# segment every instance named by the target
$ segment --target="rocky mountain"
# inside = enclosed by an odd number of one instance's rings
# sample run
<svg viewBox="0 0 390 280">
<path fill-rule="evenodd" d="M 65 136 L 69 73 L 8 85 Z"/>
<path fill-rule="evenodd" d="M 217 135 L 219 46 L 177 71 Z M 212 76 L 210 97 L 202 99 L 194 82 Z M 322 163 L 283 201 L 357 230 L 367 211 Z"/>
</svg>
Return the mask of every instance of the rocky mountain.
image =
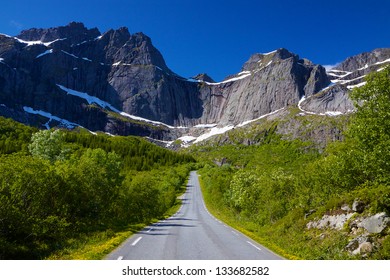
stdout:
<svg viewBox="0 0 390 280">
<path fill-rule="evenodd" d="M 323 89 L 311 98 L 303 101 L 301 105 L 307 110 L 319 113 L 334 112 L 332 113 L 341 114 L 353 111 L 354 107 L 348 96 L 348 92 L 354 88 L 359 87 L 365 84 L 365 78 L 369 73 L 382 70 L 384 67 L 390 64 L 390 48 L 382 48 L 350 57 L 335 67 L 327 71 L 327 73 L 332 83 L 327 87 Z"/>
<path fill-rule="evenodd" d="M 337 67 L 327 72 L 325 68 L 284 49 L 279 49 L 269 53 L 252 55 L 242 68 L 240 73 L 227 77 L 223 82 L 216 82 L 206 74 L 201 74 L 189 79 L 181 77 L 168 68 L 161 53 L 153 46 L 151 39 L 142 33 L 130 34 L 126 27 L 101 33 L 97 28 L 88 29 L 81 23 L 72 22 L 66 26 L 44 29 L 31 29 L 23 31 L 15 37 L 0 34 L 0 115 L 13 118 L 24 123 L 41 127 L 63 126 L 68 127 L 82 126 L 92 131 L 102 131 L 113 134 L 146 136 L 158 140 L 172 141 L 184 135 L 213 134 L 218 127 L 233 127 L 261 117 L 291 105 L 298 104 L 303 111 L 318 113 L 335 112 L 344 113 L 354 109 L 348 97 L 348 91 L 355 86 L 360 86 L 366 73 L 378 70 L 390 61 L 390 49 L 380 49 L 348 59 Z"/>
</svg>

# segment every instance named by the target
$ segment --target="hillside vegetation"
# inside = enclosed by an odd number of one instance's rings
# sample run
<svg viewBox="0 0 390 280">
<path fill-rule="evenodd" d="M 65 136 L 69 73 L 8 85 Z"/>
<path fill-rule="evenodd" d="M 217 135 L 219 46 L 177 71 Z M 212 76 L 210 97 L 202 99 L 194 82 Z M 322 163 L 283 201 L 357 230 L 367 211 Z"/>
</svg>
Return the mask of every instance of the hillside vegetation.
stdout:
<svg viewBox="0 0 390 280">
<path fill-rule="evenodd" d="M 193 157 L 166 150 L 135 137 L 113 137 L 102 134 L 94 135 L 83 130 L 75 131 L 48 130 L 42 131 L 22 125 L 8 119 L 0 118 L 0 259 L 42 259 L 62 251 L 82 240 L 87 240 L 94 236 L 99 243 L 103 237 L 109 241 L 120 233 L 125 238 L 138 227 L 130 226 L 148 222 L 163 215 L 168 209 L 175 205 L 177 195 L 182 191 L 193 161 Z M 60 253 L 59 258 L 68 258 Z"/>
<path fill-rule="evenodd" d="M 358 111 L 348 118 L 341 118 L 339 127 L 348 127 L 342 132 L 343 137 L 320 148 L 311 141 L 293 140 L 277 132 L 278 122 L 262 123 L 257 127 L 256 139 L 248 146 L 248 133 L 241 130 L 230 132 L 228 144 L 221 145 L 212 142 L 192 147 L 190 152 L 204 162 L 204 168 L 200 171 L 205 199 L 212 211 L 218 216 L 288 258 L 317 259 L 348 259 L 353 258 L 390 259 L 390 242 L 389 227 L 379 233 L 369 234 L 354 230 L 352 222 L 377 213 L 390 213 L 390 68 L 367 77 L 367 85 L 353 90 L 352 97 Z M 325 215 L 335 215 L 349 211 L 354 201 L 360 201 L 365 207 L 340 229 L 325 228 L 321 229 L 307 227 L 310 221 L 319 219 Z M 345 248 L 360 234 L 374 245 L 363 254 L 352 254 Z"/>
</svg>

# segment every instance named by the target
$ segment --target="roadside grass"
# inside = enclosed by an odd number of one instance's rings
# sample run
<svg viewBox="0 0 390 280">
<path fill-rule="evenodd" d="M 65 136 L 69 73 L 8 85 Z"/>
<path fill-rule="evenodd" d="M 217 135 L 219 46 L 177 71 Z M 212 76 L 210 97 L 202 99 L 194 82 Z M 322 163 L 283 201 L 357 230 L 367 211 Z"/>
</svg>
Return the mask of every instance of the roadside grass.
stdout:
<svg viewBox="0 0 390 280">
<path fill-rule="evenodd" d="M 96 260 L 101 259 L 117 247 L 124 241 L 132 235 L 142 229 L 147 224 L 135 224 L 127 227 L 127 228 L 115 230 L 110 229 L 104 231 L 81 235 L 77 238 L 73 238 L 66 241 L 64 248 L 50 255 L 46 260 Z"/>
<path fill-rule="evenodd" d="M 156 222 L 161 219 L 167 219 L 178 211 L 181 205 L 181 200 L 177 197 L 175 204 L 160 217 L 151 220 L 146 223 L 142 223 L 132 224 L 127 226 L 114 229 L 110 229 L 82 235 L 77 238 L 67 239 L 62 249 L 55 252 L 46 258 L 48 260 L 99 260 L 103 259 L 127 239 L 148 225 Z M 180 191 L 178 197 L 182 195 L 185 191 L 187 187 L 183 186 Z"/>
<path fill-rule="evenodd" d="M 235 214 L 228 210 L 218 206 L 207 191 L 205 190 L 203 181 L 200 175 L 199 180 L 203 196 L 206 206 L 211 214 L 233 228 L 239 231 L 262 245 L 277 254 L 286 259 L 300 259 L 293 255 L 288 253 L 267 238 L 265 238 L 257 231 L 257 227 L 253 223 L 241 221 L 235 216 Z"/>
<path fill-rule="evenodd" d="M 333 230 L 329 230 L 325 232 L 317 230 L 306 230 L 306 223 L 309 221 L 302 218 L 305 215 L 299 209 L 292 211 L 285 217 L 271 225 L 260 226 L 253 222 L 242 217 L 215 201 L 205 187 L 201 175 L 199 179 L 204 199 L 208 210 L 217 218 L 256 241 L 275 253 L 286 259 L 293 260 L 298 260 L 302 259 L 311 260 L 336 260 L 357 259 L 346 253 L 343 249 L 348 243 L 348 236 L 343 232 Z"/>
</svg>

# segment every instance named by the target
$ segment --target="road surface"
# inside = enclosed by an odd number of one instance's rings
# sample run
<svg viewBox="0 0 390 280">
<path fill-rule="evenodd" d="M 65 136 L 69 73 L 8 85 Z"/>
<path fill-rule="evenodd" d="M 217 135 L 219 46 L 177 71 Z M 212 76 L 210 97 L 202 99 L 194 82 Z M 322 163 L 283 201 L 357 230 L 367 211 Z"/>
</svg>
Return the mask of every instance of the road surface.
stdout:
<svg viewBox="0 0 390 280">
<path fill-rule="evenodd" d="M 222 260 L 226 259 L 235 260 L 250 260 L 263 259 L 267 260 L 282 259 L 281 257 L 275 254 L 256 242 L 223 223 L 210 214 L 206 208 L 204 202 L 201 192 L 197 172 L 191 172 L 186 191 L 182 198 L 182 205 L 179 211 L 173 216 L 165 220 L 162 220 L 147 227 L 127 240 L 118 248 L 108 255 L 105 259 L 118 260 L 151 260 L 155 259 L 160 260 Z"/>
</svg>

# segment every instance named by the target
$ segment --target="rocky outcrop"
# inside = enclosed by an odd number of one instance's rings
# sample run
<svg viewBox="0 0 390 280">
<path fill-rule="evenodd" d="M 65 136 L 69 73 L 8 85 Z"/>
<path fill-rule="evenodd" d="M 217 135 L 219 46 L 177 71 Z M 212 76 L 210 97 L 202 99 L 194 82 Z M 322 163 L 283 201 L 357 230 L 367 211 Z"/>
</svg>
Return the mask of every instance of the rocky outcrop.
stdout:
<svg viewBox="0 0 390 280">
<path fill-rule="evenodd" d="M 390 225 L 390 217 L 384 212 L 378 213 L 373 215 L 371 214 L 364 214 L 364 210 L 368 207 L 360 200 L 356 198 L 351 207 L 346 204 L 339 209 L 333 211 L 333 213 L 326 214 L 319 219 L 315 219 L 307 223 L 306 226 L 307 230 L 316 229 L 325 230 L 329 229 L 346 232 L 351 239 L 344 249 L 353 255 L 359 255 L 366 256 L 375 250 L 376 246 L 380 246 L 380 242 L 378 240 L 378 235 L 385 234 Z"/>
<path fill-rule="evenodd" d="M 341 213 L 343 214 L 333 215 L 324 215 L 321 219 L 316 221 L 312 221 L 307 224 L 307 228 L 309 229 L 314 228 L 322 229 L 329 228 L 339 230 L 343 229 L 343 228 L 346 223 L 353 215 L 353 213 Z"/>
<path fill-rule="evenodd" d="M 379 62 L 382 62 L 390 58 L 390 49 L 388 48 L 383 48 L 379 49 L 376 49 L 370 52 L 365 52 L 348 58 L 341 63 L 332 69 L 337 70 L 339 70 L 344 71 L 353 72 L 359 69 L 367 69 L 369 66 L 374 65 Z"/>
<path fill-rule="evenodd" d="M 349 252 L 353 255 L 362 255 L 364 256 L 372 252 L 374 248 L 374 246 L 372 242 L 372 238 L 366 235 L 362 235 L 355 238 L 351 240 L 345 248 L 345 250 Z"/>
<path fill-rule="evenodd" d="M 390 65 L 390 49 L 386 48 L 382 48 L 347 58 L 346 60 L 328 71 L 327 73 L 332 83 L 327 87 L 323 89 L 301 104 L 304 109 L 318 113 L 334 112 L 341 113 L 347 113 L 352 111 L 355 109 L 353 103 L 349 97 L 349 92 L 355 88 L 365 84 L 365 77 L 370 73 L 379 71 L 388 65 Z"/>
</svg>

